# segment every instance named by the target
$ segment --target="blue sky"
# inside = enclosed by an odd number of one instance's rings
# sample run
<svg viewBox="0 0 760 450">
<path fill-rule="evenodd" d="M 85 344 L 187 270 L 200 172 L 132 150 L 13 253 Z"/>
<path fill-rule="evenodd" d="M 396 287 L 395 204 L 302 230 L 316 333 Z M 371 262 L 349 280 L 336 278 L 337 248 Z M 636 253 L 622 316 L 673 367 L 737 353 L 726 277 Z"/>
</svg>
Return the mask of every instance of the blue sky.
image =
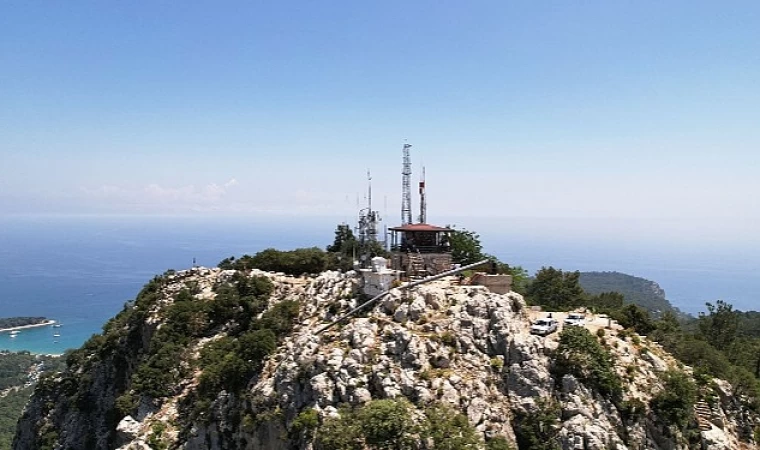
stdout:
<svg viewBox="0 0 760 450">
<path fill-rule="evenodd" d="M 375 201 L 394 223 L 399 215 L 401 148 L 405 138 L 412 144 L 416 179 L 421 163 L 427 167 L 430 221 L 448 222 L 450 217 L 643 220 L 646 232 L 655 223 L 685 223 L 675 228 L 663 225 L 663 234 L 704 225 L 712 232 L 759 240 L 752 224 L 760 219 L 760 5 L 756 2 L 644 1 L 512 2 L 385 1 L 381 2 L 36 2 L 0 2 L 0 214 L 236 214 L 352 217 L 365 186 L 366 168 L 372 169 Z"/>
</svg>

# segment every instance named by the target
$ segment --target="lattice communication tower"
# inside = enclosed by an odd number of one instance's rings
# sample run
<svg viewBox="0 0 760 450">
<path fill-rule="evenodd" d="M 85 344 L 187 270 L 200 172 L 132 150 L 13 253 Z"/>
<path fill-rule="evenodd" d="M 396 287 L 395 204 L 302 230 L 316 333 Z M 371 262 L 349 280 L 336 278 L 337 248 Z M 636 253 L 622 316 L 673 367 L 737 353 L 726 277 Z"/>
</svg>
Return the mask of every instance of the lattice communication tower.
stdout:
<svg viewBox="0 0 760 450">
<path fill-rule="evenodd" d="M 403 147 L 403 159 L 402 182 L 402 198 L 401 215 L 402 225 L 408 224 L 412 223 L 411 192 L 411 176 L 412 172 L 411 167 L 410 151 L 411 145 L 405 143 Z"/>
</svg>

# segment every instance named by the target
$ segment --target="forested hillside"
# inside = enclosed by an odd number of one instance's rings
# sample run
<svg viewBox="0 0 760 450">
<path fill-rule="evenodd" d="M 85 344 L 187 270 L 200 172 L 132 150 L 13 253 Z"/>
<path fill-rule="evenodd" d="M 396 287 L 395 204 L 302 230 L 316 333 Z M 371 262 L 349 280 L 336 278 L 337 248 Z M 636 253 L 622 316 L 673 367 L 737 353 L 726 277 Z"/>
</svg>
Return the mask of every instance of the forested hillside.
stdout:
<svg viewBox="0 0 760 450">
<path fill-rule="evenodd" d="M 598 295 L 605 292 L 617 292 L 623 295 L 626 303 L 631 303 L 642 307 L 651 312 L 664 312 L 668 311 L 675 312 L 676 308 L 666 299 L 664 290 L 655 282 L 642 278 L 618 272 L 581 272 L 579 282 L 584 291 L 591 295 Z"/>
<path fill-rule="evenodd" d="M 0 450 L 6 450 L 10 448 L 17 421 L 33 390 L 33 385 L 40 374 L 44 371 L 60 370 L 65 366 L 61 358 L 38 355 L 33 355 L 28 352 L 15 353 L 11 352 L 0 352 Z"/>
</svg>

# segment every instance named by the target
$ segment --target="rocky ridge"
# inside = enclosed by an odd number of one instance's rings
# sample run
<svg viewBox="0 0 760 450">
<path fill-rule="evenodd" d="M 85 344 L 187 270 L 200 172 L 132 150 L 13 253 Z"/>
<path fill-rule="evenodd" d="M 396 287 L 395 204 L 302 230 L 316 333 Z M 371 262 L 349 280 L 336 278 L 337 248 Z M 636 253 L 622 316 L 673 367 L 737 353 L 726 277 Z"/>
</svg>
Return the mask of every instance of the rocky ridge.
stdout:
<svg viewBox="0 0 760 450">
<path fill-rule="evenodd" d="M 359 283 L 352 273 L 326 272 L 314 277 L 297 278 L 255 270 L 245 275 L 267 277 L 274 285 L 268 307 L 289 299 L 301 304 L 296 326 L 247 384 L 242 395 L 221 391 L 203 414 L 189 415 L 187 401 L 197 387 L 201 371 L 193 368 L 179 381 L 171 397 L 156 399 L 133 392 L 140 405 L 133 414 L 121 416 L 116 408 L 117 398 L 131 392 L 131 377 L 157 329 L 166 324 L 163 312 L 182 289 L 192 286 L 196 302 L 215 302 L 216 286 L 232 278 L 236 271 L 199 268 L 165 276 L 160 288 L 160 299 L 145 316 L 142 326 L 117 337 L 108 350 L 98 347 L 99 355 L 57 377 L 41 382 L 18 427 L 13 449 L 159 449 L 310 449 L 315 447 L 311 435 L 294 433 L 292 424 L 305 410 L 313 410 L 323 419 L 341 414 L 341 405 L 361 405 L 375 399 L 405 397 L 417 406 L 440 402 L 462 412 L 486 441 L 500 435 L 514 444 L 527 423 L 551 404 L 558 410 L 553 435 L 560 449 L 687 449 L 693 440 L 664 423 L 648 407 L 651 397 L 664 388 L 660 376 L 669 369 L 690 372 L 655 344 L 635 335 L 608 330 L 598 335 L 614 358 L 616 373 L 626 381 L 622 402 L 618 404 L 569 374 L 558 379 L 553 369 L 558 340 L 529 334 L 529 312 L 520 294 L 497 295 L 479 286 L 460 286 L 450 279 L 433 282 L 407 292 L 393 291 L 373 309 L 317 336 L 316 331 L 343 312 L 359 304 Z M 756 420 L 732 394 L 729 384 L 715 379 L 718 395 L 708 409 L 694 415 L 700 446 L 709 450 L 755 448 L 750 431 Z M 189 368 L 204 347 L 229 331 L 223 326 L 212 335 L 193 340 L 184 355 Z M 86 380 L 86 389 L 73 389 L 71 380 Z"/>
</svg>

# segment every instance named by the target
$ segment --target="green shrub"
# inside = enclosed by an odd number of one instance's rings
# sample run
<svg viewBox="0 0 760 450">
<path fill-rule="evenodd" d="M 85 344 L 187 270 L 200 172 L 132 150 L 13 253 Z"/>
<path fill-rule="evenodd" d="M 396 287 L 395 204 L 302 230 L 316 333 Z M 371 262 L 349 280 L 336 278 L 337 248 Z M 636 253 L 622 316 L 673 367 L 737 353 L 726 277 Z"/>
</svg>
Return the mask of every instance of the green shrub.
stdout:
<svg viewBox="0 0 760 450">
<path fill-rule="evenodd" d="M 304 433 L 309 436 L 319 427 L 319 413 L 311 407 L 300 412 L 296 417 L 291 424 L 291 433 L 298 434 Z"/>
<path fill-rule="evenodd" d="M 671 370 L 662 375 L 664 388 L 650 400 L 650 406 L 657 416 L 666 424 L 675 426 L 680 429 L 684 429 L 692 417 L 693 407 L 696 400 L 697 390 L 695 383 L 684 373 L 679 371 Z"/>
<path fill-rule="evenodd" d="M 495 357 L 490 360 L 490 364 L 492 369 L 497 372 L 500 372 L 503 368 L 504 362 L 502 358 Z"/>
<path fill-rule="evenodd" d="M 486 450 L 514 450 L 513 446 L 509 442 L 506 437 L 502 436 L 496 436 L 486 441 Z"/>
<path fill-rule="evenodd" d="M 633 398 L 622 402 L 620 408 L 619 408 L 621 416 L 624 421 L 635 421 L 646 416 L 646 404 L 638 398 Z"/>
<path fill-rule="evenodd" d="M 315 448 L 319 450 L 364 450 L 365 448 L 360 424 L 354 420 L 349 420 L 345 417 L 350 414 L 350 410 L 344 408 L 341 412 L 340 417 L 332 417 L 325 420 L 323 424 L 318 430 L 315 442 Z"/>
<path fill-rule="evenodd" d="M 655 325 L 651 318 L 649 313 L 646 309 L 634 304 L 627 304 L 621 308 L 611 311 L 611 317 L 617 321 L 622 326 L 627 329 L 630 329 L 640 334 L 647 335 L 655 329 Z"/>
<path fill-rule="evenodd" d="M 161 422 L 157 422 L 153 424 L 151 429 L 151 433 L 148 437 L 147 442 L 153 450 L 166 450 L 169 446 L 163 437 L 163 435 L 166 429 L 166 425 Z"/>
<path fill-rule="evenodd" d="M 265 358 L 277 348 L 277 337 L 274 332 L 270 328 L 259 329 L 244 334 L 239 337 L 239 352 L 241 357 L 247 361 L 258 362 Z"/>
<path fill-rule="evenodd" d="M 115 402 L 115 406 L 118 412 L 123 416 L 130 415 L 137 409 L 138 405 L 138 399 L 133 396 L 129 393 L 125 393 L 117 398 Z"/>
<path fill-rule="evenodd" d="M 557 402 L 552 399 L 539 399 L 537 403 L 537 409 L 534 413 L 524 414 L 517 414 L 515 418 L 514 427 L 517 441 L 519 449 L 542 450 L 558 450 L 561 448 L 557 440 L 559 428 L 559 421 L 561 410 Z"/>
<path fill-rule="evenodd" d="M 555 362 L 554 371 L 558 381 L 566 374 L 571 374 L 588 386 L 597 389 L 600 393 L 610 396 L 613 402 L 618 404 L 622 399 L 622 383 L 614 368 L 612 355 L 591 334 L 588 330 L 582 327 L 566 327 L 561 334 Z"/>
<path fill-rule="evenodd" d="M 319 273 L 325 270 L 331 261 L 331 256 L 319 248 L 318 247 L 296 249 L 291 251 L 282 251 L 272 248 L 266 249 L 253 256 L 245 255 L 236 261 L 233 256 L 220 262 L 218 266 L 224 269 L 246 270 L 253 269 L 275 272 L 282 272 L 289 275 L 299 276 L 304 274 Z"/>
<path fill-rule="evenodd" d="M 293 300 L 286 300 L 278 303 L 264 313 L 260 319 L 251 327 L 254 329 L 270 329 L 278 338 L 282 337 L 291 331 L 294 326 L 300 310 L 300 306 L 298 302 Z"/>
<path fill-rule="evenodd" d="M 216 298 L 208 304 L 208 314 L 213 326 L 220 326 L 233 324 L 231 331 L 234 334 L 242 332 L 248 329 L 253 319 L 267 308 L 269 298 L 274 287 L 271 281 L 266 277 L 250 277 L 237 272 L 228 282 L 215 286 Z"/>
<path fill-rule="evenodd" d="M 184 374 L 181 363 L 186 347 L 182 344 L 169 341 L 161 345 L 160 341 L 154 338 L 151 345 L 154 349 L 148 359 L 139 366 L 132 378 L 132 387 L 138 393 L 142 393 L 154 398 L 160 398 L 172 395 L 177 387 L 177 382 Z"/>
<path fill-rule="evenodd" d="M 421 426 L 421 437 L 423 441 L 432 441 L 433 447 L 437 450 L 449 450 L 472 449 L 479 448 L 482 443 L 479 434 L 469 422 L 466 416 L 448 406 L 440 404 L 437 404 L 424 409 L 425 419 Z"/>
<path fill-rule="evenodd" d="M 411 406 L 406 400 L 383 399 L 370 402 L 356 412 L 356 420 L 360 423 L 365 442 L 371 448 L 391 450 L 409 445 L 410 440 Z"/>
<path fill-rule="evenodd" d="M 444 405 L 433 405 L 423 409 L 423 416 L 418 424 L 413 420 L 412 405 L 405 399 L 392 399 L 374 400 L 358 408 L 341 410 L 340 417 L 327 419 L 317 432 L 316 448 L 324 450 L 401 450 L 421 448 L 419 443 L 424 442 L 432 444 L 431 448 L 438 450 L 482 449 L 482 439 L 464 415 Z"/>
<path fill-rule="evenodd" d="M 40 450 L 52 450 L 56 448 L 58 444 L 59 435 L 57 431 L 53 429 L 51 425 L 47 424 L 42 427 L 40 431 L 40 436 L 38 441 Z"/>
<path fill-rule="evenodd" d="M 440 336 L 440 341 L 445 345 L 453 348 L 456 347 L 457 342 L 457 338 L 455 334 L 449 331 L 445 331 L 447 332 L 443 332 Z"/>
</svg>

